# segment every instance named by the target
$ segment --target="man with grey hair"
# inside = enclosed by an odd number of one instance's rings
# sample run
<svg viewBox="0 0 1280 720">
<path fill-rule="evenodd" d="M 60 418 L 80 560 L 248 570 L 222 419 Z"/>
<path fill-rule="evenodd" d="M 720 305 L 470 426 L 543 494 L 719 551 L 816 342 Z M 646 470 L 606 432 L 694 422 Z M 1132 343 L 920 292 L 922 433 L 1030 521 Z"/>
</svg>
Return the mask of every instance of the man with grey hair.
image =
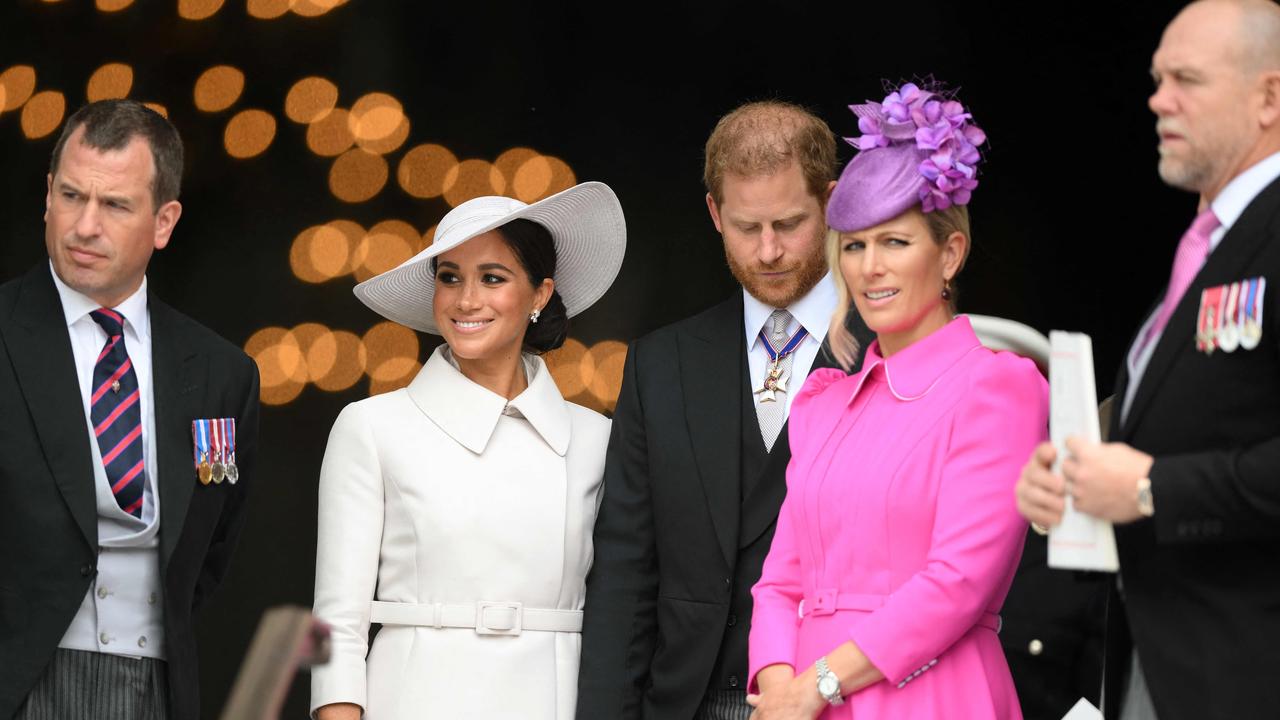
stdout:
<svg viewBox="0 0 1280 720">
<path fill-rule="evenodd" d="M 1280 707 L 1280 418 L 1280 304 L 1267 289 L 1280 281 L 1280 7 L 1268 0 L 1201 0 L 1185 7 L 1167 27 L 1151 64 L 1156 88 L 1149 101 L 1159 137 L 1159 174 L 1167 184 L 1199 194 L 1198 215 L 1178 244 L 1168 285 L 1134 338 L 1116 384 L 1117 405 L 1107 445 L 1069 439 L 1061 474 L 1051 472 L 1055 449 L 1047 443 L 1036 450 L 1019 479 L 1016 493 L 1020 512 L 1041 528 L 1059 523 L 1068 491 L 1077 509 L 1115 523 L 1121 569 L 1110 605 L 1104 705 L 1123 720 L 1274 717 Z"/>
<path fill-rule="evenodd" d="M 243 524 L 246 493 L 253 480 L 258 414 L 258 372 L 245 353 L 158 300 L 148 289 L 146 275 L 152 253 L 167 246 L 183 209 L 178 200 L 183 163 L 182 139 L 167 120 L 136 101 L 112 100 L 88 104 L 69 118 L 51 156 L 45 210 L 47 260 L 0 288 L 0 501 L 6 515 L 0 531 L 0 717 L 24 720 L 157 720 L 199 717 L 198 674 L 192 614 L 220 583 Z M 215 281 L 205 291 L 221 292 Z"/>
</svg>

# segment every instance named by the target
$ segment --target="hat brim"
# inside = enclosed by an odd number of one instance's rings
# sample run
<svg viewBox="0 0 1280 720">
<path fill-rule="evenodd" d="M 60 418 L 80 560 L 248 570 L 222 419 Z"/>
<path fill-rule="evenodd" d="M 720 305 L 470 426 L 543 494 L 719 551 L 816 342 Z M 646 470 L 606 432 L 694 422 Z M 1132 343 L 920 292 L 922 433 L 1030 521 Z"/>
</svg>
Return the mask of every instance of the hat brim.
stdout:
<svg viewBox="0 0 1280 720">
<path fill-rule="evenodd" d="M 553 238 L 556 254 L 555 284 L 569 316 L 575 316 L 588 308 L 605 294 L 619 273 L 625 252 L 626 239 L 625 220 L 620 203 L 612 190 L 601 182 L 586 182 L 528 205 L 502 197 L 510 211 L 491 213 L 475 222 L 465 220 L 454 227 L 438 227 L 435 241 L 427 249 L 395 268 L 356 285 L 353 293 L 368 307 L 388 319 L 419 331 L 439 335 L 440 331 L 434 320 L 433 305 L 435 281 L 429 260 L 466 241 L 517 219 L 531 220 L 545 227 Z"/>
</svg>

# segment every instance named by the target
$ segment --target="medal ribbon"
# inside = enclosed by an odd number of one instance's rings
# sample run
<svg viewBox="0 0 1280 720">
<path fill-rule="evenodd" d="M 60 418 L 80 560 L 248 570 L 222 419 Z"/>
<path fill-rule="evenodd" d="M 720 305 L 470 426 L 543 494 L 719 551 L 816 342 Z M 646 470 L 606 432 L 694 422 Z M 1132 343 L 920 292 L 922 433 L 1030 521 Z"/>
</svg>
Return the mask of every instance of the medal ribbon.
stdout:
<svg viewBox="0 0 1280 720">
<path fill-rule="evenodd" d="M 197 464 L 208 459 L 209 447 L 209 435 L 208 437 L 209 428 L 207 420 L 196 420 L 196 425 L 198 430 L 197 449 L 198 453 Z"/>
<path fill-rule="evenodd" d="M 224 445 L 221 437 L 222 433 L 221 420 L 213 420 L 211 423 L 212 446 L 211 451 L 212 455 L 211 462 L 216 462 L 220 463 L 224 461 Z"/>
<path fill-rule="evenodd" d="M 220 421 L 223 425 L 223 437 L 225 449 L 224 453 L 230 463 L 234 463 L 235 447 L 235 429 L 233 419 L 227 418 Z"/>
<path fill-rule="evenodd" d="M 771 361 L 776 363 L 781 359 L 794 352 L 801 342 L 808 336 L 808 332 L 804 327 L 800 327 L 797 331 L 780 350 L 775 349 L 767 335 L 763 327 L 758 334 L 758 339 L 762 342 Z"/>
</svg>

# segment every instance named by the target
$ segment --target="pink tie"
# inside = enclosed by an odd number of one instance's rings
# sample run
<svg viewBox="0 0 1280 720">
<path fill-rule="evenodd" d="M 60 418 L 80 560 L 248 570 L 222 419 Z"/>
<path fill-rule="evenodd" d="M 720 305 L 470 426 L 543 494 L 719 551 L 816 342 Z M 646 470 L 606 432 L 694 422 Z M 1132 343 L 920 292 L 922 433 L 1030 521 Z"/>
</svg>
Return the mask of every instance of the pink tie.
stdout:
<svg viewBox="0 0 1280 720">
<path fill-rule="evenodd" d="M 1182 237 L 1176 251 L 1168 288 L 1156 318 L 1147 336 L 1147 341 L 1161 333 L 1186 290 L 1204 263 L 1209 252 L 1210 234 L 1221 225 L 1211 208 L 1207 208 L 1197 216 Z"/>
</svg>

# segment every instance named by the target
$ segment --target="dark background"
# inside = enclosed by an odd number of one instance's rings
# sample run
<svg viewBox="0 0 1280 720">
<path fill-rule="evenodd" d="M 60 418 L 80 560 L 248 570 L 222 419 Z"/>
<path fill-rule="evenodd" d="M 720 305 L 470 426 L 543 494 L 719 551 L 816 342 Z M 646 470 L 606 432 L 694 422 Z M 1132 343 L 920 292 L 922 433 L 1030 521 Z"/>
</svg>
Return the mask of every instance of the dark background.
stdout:
<svg viewBox="0 0 1280 720">
<path fill-rule="evenodd" d="M 190 22 L 177 16 L 176 3 L 140 0 L 121 12 L 96 11 L 92 2 L 23 0 L 0 5 L 0 70 L 22 63 L 36 67 L 39 89 L 61 89 L 70 112 L 84 101 L 85 82 L 108 61 L 134 66 L 133 98 L 163 103 L 187 142 L 184 214 L 169 248 L 154 257 L 149 281 L 172 304 L 241 346 L 258 328 L 320 322 L 360 334 L 379 320 L 350 295 L 351 277 L 319 285 L 304 284 L 291 275 L 287 251 L 299 230 L 337 217 L 350 217 L 366 227 L 390 216 L 431 227 L 449 208 L 442 200 L 415 200 L 394 185 L 395 158 L 417 143 L 442 143 L 460 158 L 493 158 L 520 145 L 563 158 L 580 179 L 608 181 L 621 198 L 628 219 L 629 247 L 622 275 L 600 303 L 576 320 L 573 335 L 587 342 L 629 339 L 700 310 L 735 292 L 700 186 L 702 145 L 717 117 L 747 99 L 782 98 L 812 107 L 840 136 L 857 134 L 846 105 L 883 97 L 882 81 L 931 75 L 961 88 L 961 97 L 991 138 L 972 208 L 975 250 L 960 280 L 960 310 L 1014 318 L 1047 333 L 1051 328 L 1087 331 L 1093 338 L 1101 395 L 1109 395 L 1123 347 L 1165 282 L 1177 238 L 1194 215 L 1195 198 L 1160 185 L 1157 174 L 1148 66 L 1163 27 L 1182 3 L 846 2 L 828 4 L 606 4 L 352 1 L 314 19 L 291 14 L 270 21 L 249 17 L 244 0 L 230 0 L 211 19 Z M 252 517 L 224 588 L 199 622 L 205 716 L 217 716 L 261 612 L 278 603 L 311 603 L 314 557 L 315 484 L 329 426 L 343 405 L 367 394 L 363 381 L 342 394 L 308 388 L 293 403 L 265 408 Z M 307 151 L 303 128 L 283 117 L 284 94 L 299 78 L 316 74 L 334 80 L 343 106 L 372 90 L 393 93 L 413 122 L 408 143 L 391 155 L 392 180 L 376 198 L 350 206 L 328 194 L 326 179 L 330 162 Z M 21 274 L 45 258 L 42 218 L 47 160 L 57 134 L 30 142 L 19 128 L 18 112 L 0 114 L 0 282 Z M 278 131 L 270 149 L 251 160 L 234 160 L 221 147 L 222 130 L 231 113 L 198 112 L 190 90 L 203 70 L 229 63 L 244 71 L 248 82 L 236 108 L 264 108 L 278 118 Z M 285 717 L 303 717 L 309 695 L 305 678 L 295 684 Z"/>
</svg>

